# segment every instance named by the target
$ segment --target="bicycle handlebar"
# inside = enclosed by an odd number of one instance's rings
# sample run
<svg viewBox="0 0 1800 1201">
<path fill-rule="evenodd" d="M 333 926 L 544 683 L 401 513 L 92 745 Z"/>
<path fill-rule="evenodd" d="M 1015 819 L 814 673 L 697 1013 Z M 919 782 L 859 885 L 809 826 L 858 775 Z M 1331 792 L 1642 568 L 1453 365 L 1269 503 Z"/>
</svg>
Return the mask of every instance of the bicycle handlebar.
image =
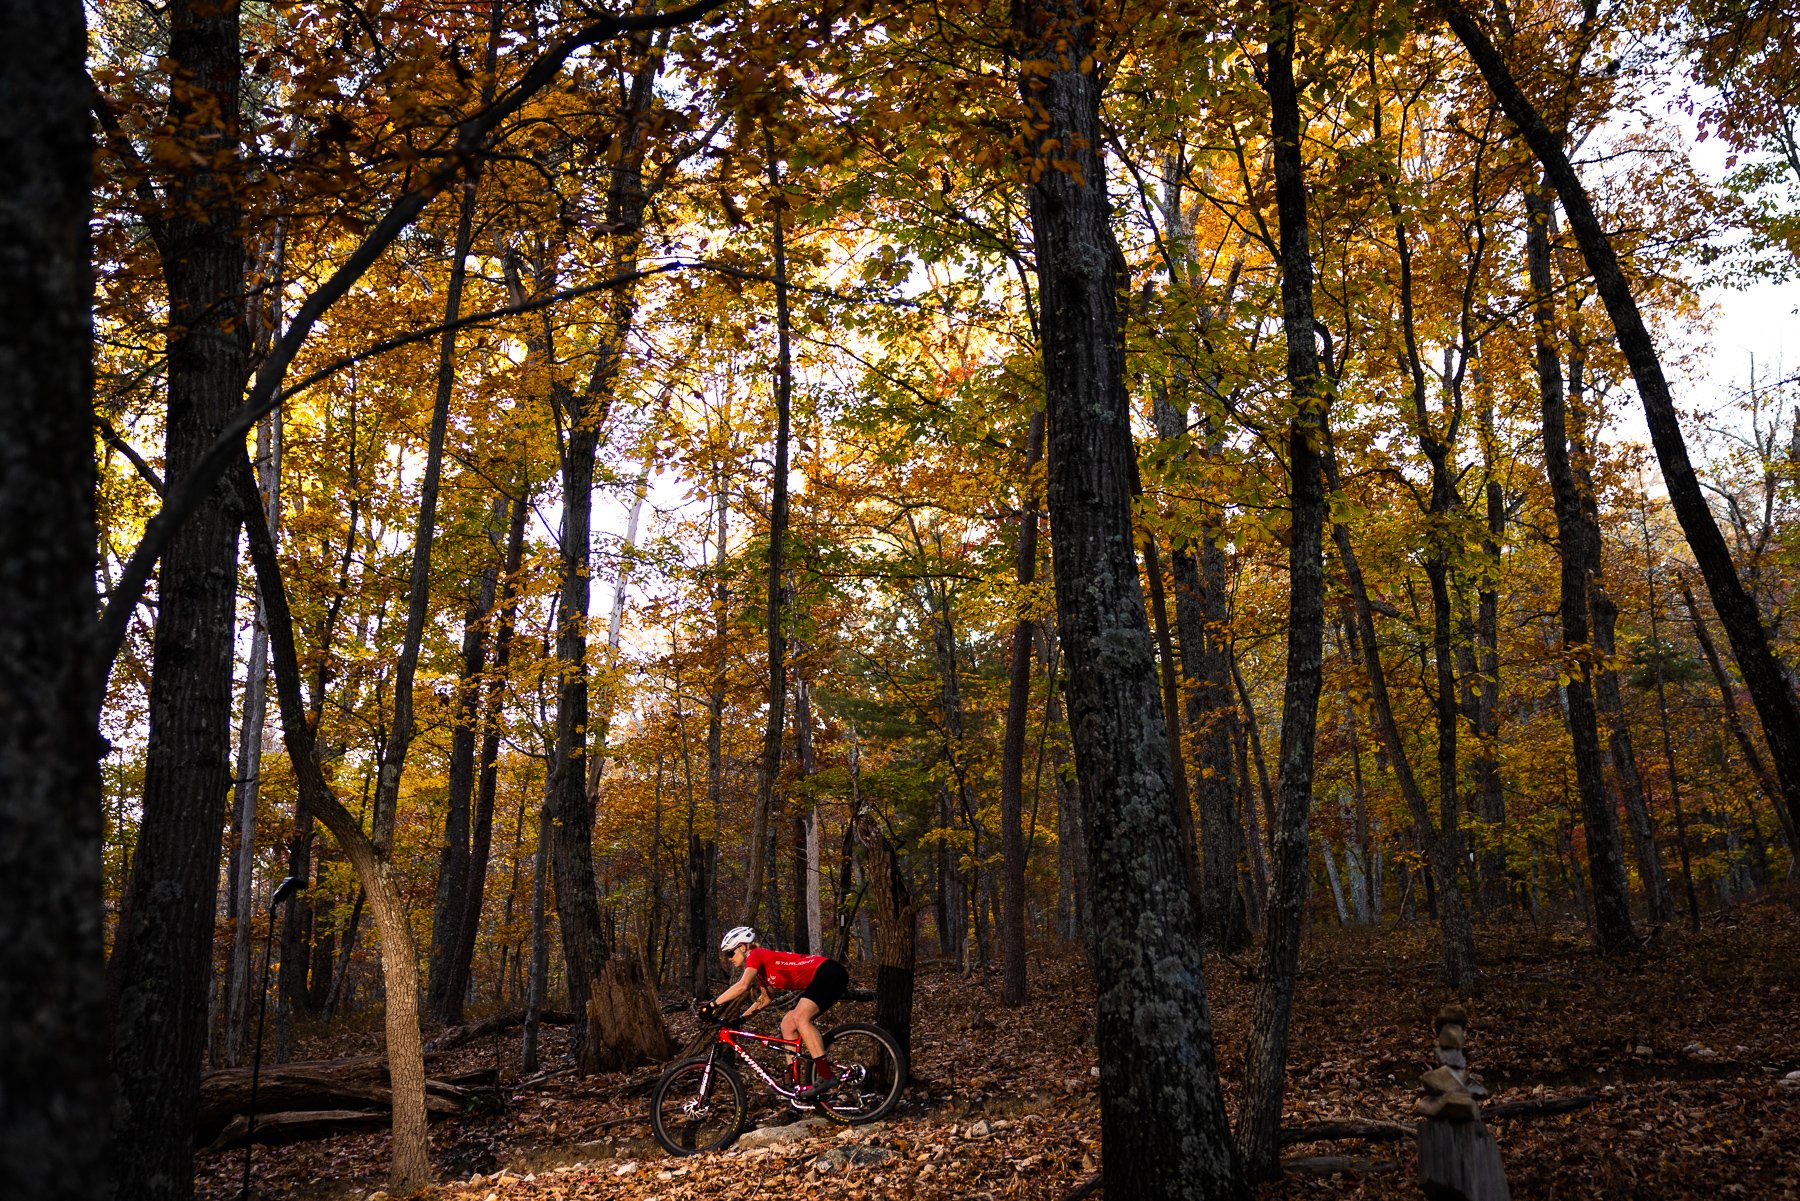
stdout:
<svg viewBox="0 0 1800 1201">
<path fill-rule="evenodd" d="M 697 1021 L 704 1025 L 708 1025 L 716 1029 L 730 1027 L 735 1028 L 734 1020 L 715 1010 L 711 1010 L 696 998 L 689 1006 L 690 1011 Z"/>
</svg>

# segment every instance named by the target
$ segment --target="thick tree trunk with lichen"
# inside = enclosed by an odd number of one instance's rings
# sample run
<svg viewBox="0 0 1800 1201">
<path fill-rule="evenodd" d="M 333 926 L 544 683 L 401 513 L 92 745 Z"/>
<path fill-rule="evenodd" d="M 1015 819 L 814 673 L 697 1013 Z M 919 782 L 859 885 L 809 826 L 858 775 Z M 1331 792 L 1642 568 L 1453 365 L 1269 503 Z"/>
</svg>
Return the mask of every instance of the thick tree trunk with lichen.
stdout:
<svg viewBox="0 0 1800 1201">
<path fill-rule="evenodd" d="M 1057 149 L 1049 158 L 1073 162 L 1075 171 L 1039 160 L 1029 194 L 1041 303 L 1049 441 L 1048 493 L 1061 639 L 1069 672 L 1067 693 L 1088 847 L 1106 1193 L 1148 1201 L 1169 1198 L 1233 1198 L 1247 1195 L 1220 1098 L 1201 964 L 1203 946 L 1177 845 L 1168 747 L 1134 547 L 1131 514 L 1135 461 L 1126 391 L 1122 316 L 1118 299 L 1122 259 L 1108 222 L 1092 0 L 1040 0 L 1015 7 L 1024 99 Z"/>
</svg>

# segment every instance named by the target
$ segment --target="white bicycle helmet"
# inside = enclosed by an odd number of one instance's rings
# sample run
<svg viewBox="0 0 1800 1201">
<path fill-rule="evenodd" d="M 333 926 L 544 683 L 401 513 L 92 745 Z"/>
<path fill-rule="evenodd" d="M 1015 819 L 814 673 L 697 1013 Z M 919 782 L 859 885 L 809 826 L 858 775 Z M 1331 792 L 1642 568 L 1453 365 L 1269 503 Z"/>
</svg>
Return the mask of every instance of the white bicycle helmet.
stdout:
<svg viewBox="0 0 1800 1201">
<path fill-rule="evenodd" d="M 739 926 L 731 929 L 725 933 L 721 941 L 720 948 L 720 954 L 728 954 L 740 946 L 754 943 L 757 939 L 757 932 L 750 926 Z"/>
</svg>

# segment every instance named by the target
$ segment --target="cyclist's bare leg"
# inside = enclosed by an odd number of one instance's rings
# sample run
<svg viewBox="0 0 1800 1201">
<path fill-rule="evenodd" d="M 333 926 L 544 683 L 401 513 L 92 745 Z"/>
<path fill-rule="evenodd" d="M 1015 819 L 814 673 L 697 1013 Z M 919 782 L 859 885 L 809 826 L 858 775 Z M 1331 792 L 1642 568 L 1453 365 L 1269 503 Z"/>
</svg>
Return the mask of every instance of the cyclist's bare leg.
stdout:
<svg viewBox="0 0 1800 1201">
<path fill-rule="evenodd" d="M 809 1056 L 816 1060 L 825 1055 L 822 1038 L 817 1029 L 814 1020 L 820 1011 L 818 1004 L 809 998 L 802 997 L 791 1011 L 785 1015 L 782 1021 L 782 1033 L 785 1038 L 801 1040 Z"/>
</svg>

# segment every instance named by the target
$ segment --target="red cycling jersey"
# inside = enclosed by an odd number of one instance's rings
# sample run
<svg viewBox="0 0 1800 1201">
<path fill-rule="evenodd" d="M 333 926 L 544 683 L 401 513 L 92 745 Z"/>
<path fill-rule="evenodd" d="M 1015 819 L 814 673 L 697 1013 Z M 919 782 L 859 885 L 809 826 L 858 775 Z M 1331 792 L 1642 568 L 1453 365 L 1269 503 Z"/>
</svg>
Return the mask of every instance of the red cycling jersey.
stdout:
<svg viewBox="0 0 1800 1201">
<path fill-rule="evenodd" d="M 758 947 L 748 950 L 746 958 L 747 966 L 759 972 L 770 989 L 785 990 L 803 989 L 811 983 L 818 968 L 827 961 L 827 957 L 779 951 Z"/>
</svg>

